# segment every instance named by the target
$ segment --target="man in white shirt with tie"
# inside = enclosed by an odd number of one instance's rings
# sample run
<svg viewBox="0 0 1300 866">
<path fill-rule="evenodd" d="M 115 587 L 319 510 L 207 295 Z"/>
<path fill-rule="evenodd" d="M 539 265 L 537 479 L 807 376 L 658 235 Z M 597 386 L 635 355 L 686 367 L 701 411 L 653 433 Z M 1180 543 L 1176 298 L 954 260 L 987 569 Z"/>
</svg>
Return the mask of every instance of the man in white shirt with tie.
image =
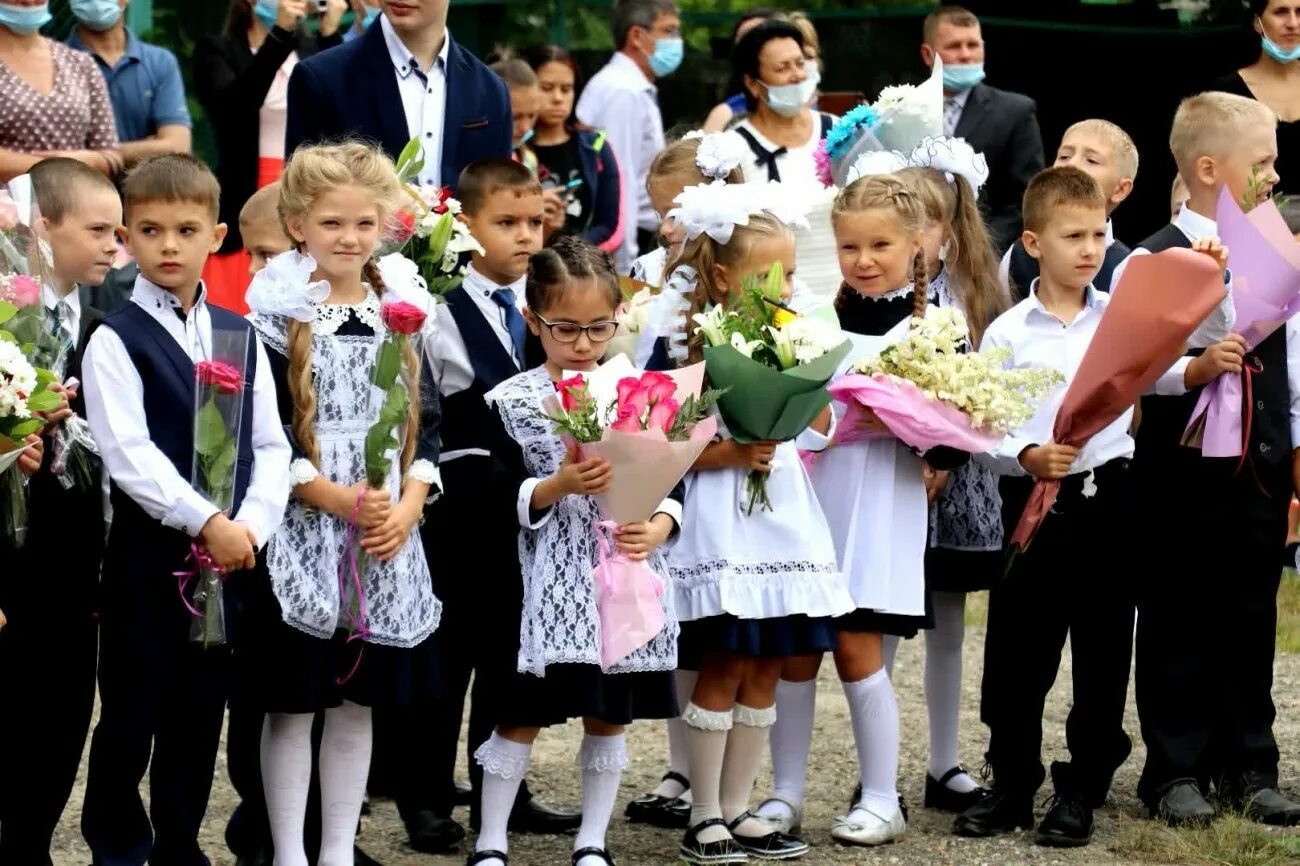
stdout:
<svg viewBox="0 0 1300 866">
<path fill-rule="evenodd" d="M 582 123 L 605 131 L 621 171 L 621 220 L 625 240 L 615 256 L 620 273 L 628 273 L 635 257 L 653 248 L 660 221 L 652 206 L 644 183 L 652 160 L 666 145 L 655 81 L 676 71 L 683 58 L 681 23 L 677 8 L 671 0 L 620 0 L 613 10 L 613 36 L 618 49 L 608 63 L 587 83 L 575 110 Z"/>
</svg>

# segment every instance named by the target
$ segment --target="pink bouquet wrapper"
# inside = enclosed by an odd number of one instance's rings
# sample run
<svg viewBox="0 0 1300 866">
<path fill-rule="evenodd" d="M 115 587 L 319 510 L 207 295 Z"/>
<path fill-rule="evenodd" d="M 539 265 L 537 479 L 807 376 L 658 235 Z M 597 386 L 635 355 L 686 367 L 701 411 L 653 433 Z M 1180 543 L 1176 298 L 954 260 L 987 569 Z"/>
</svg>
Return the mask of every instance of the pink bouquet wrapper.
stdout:
<svg viewBox="0 0 1300 866">
<path fill-rule="evenodd" d="M 853 373 L 839 378 L 827 387 L 834 399 L 847 405 L 847 411 L 837 425 L 831 444 L 842 444 L 882 437 L 860 429 L 858 423 L 864 414 L 864 409 L 871 409 L 896 437 L 905 444 L 923 452 L 939 446 L 945 446 L 972 453 L 986 452 L 1002 440 L 1002 436 L 985 433 L 972 426 L 969 417 L 955 407 L 930 398 L 912 383 L 894 376 L 882 375 L 869 376 Z"/>
<path fill-rule="evenodd" d="M 602 669 L 606 671 L 652 640 L 664 629 L 667 620 L 663 608 L 662 597 L 665 590 L 663 582 L 644 561 L 634 563 L 621 553 L 613 552 L 612 536 L 618 525 L 612 521 L 601 521 L 597 526 L 598 564 L 591 574 L 600 627 Z"/>
<path fill-rule="evenodd" d="M 1300 310 L 1300 249 L 1272 200 L 1244 213 L 1225 187 L 1221 194 L 1216 213 L 1219 236 L 1229 252 L 1229 266 L 1233 279 L 1232 297 L 1236 318 L 1234 330 L 1245 338 L 1248 349 L 1254 349 Z M 1200 448 L 1205 457 L 1242 457 L 1244 440 L 1249 434 L 1253 401 L 1246 392 L 1255 371 L 1247 366 L 1241 375 L 1222 374 L 1203 389 L 1183 434 L 1183 444 Z"/>
</svg>

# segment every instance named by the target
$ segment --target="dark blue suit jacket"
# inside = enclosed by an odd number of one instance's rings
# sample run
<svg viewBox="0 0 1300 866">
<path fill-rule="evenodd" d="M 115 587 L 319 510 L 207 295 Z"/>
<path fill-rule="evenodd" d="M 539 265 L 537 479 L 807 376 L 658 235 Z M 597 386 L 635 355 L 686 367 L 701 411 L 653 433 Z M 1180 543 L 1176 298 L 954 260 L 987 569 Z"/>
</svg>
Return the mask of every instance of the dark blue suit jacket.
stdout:
<svg viewBox="0 0 1300 866">
<path fill-rule="evenodd" d="M 296 66 L 289 82 L 285 153 L 290 155 L 299 144 L 355 137 L 376 141 L 395 160 L 410 139 L 396 75 L 380 25 L 370 27 L 362 37 L 309 58 Z M 471 53 L 453 40 L 448 48 L 445 121 L 441 165 L 441 183 L 454 188 L 461 171 L 469 163 L 494 156 L 509 157 L 512 147 L 512 116 L 507 89 L 501 79 Z"/>
</svg>

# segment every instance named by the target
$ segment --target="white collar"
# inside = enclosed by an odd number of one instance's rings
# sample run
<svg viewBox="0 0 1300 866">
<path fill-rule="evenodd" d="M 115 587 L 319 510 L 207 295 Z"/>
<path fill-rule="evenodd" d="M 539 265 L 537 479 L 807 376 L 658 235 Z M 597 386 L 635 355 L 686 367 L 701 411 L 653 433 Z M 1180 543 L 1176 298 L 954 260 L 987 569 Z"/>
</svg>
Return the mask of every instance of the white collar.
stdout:
<svg viewBox="0 0 1300 866">
<path fill-rule="evenodd" d="M 399 78 L 405 78 L 413 72 L 420 71 L 418 61 L 396 33 L 386 16 L 380 16 L 380 24 L 391 61 Z M 450 30 L 446 30 L 440 51 L 437 57 L 436 64 L 440 64 L 445 69 L 448 61 L 451 38 Z"/>
<path fill-rule="evenodd" d="M 1107 250 L 1113 245 L 1115 240 L 1113 230 L 1113 224 L 1109 216 L 1106 222 L 1105 237 L 1105 246 Z"/>
<path fill-rule="evenodd" d="M 647 79 L 646 75 L 639 65 L 624 51 L 619 50 L 614 53 L 609 62 L 608 66 L 630 81 L 635 83 L 641 88 L 650 93 L 657 93 L 657 88 L 655 83 Z"/>
<path fill-rule="evenodd" d="M 42 299 L 44 307 L 48 310 L 52 311 L 56 310 L 60 301 L 65 302 L 75 312 L 80 310 L 79 288 L 74 286 L 73 290 L 66 295 L 60 295 L 50 284 L 42 284 Z"/>
<path fill-rule="evenodd" d="M 353 304 L 337 304 L 321 303 L 317 308 L 312 328 L 314 336 L 329 336 L 335 334 L 351 315 L 355 315 L 360 322 L 369 327 L 378 335 L 381 330 L 381 305 L 379 297 L 369 285 L 365 285 L 365 298 Z"/>
<path fill-rule="evenodd" d="M 1217 236 L 1217 226 L 1216 221 L 1193 211 L 1184 203 L 1174 221 L 1174 225 L 1182 231 L 1190 240 L 1194 241 L 1203 238 L 1209 238 Z"/>
<path fill-rule="evenodd" d="M 136 277 L 131 299 L 146 309 L 157 311 L 168 309 L 182 311 L 183 305 L 174 293 L 155 284 L 141 274 Z M 200 281 L 194 304 L 191 309 L 191 313 L 196 313 L 206 305 L 206 286 Z"/>
<path fill-rule="evenodd" d="M 523 303 L 526 280 L 526 276 L 520 278 L 514 282 L 507 285 L 500 285 L 477 271 L 472 262 L 466 269 L 463 284 L 467 292 L 490 300 L 495 292 L 502 289 L 508 289 L 513 291 L 519 304 Z"/>
<path fill-rule="evenodd" d="M 1030 309 L 1049 317 L 1054 321 L 1060 321 L 1055 315 L 1046 310 L 1037 296 L 1037 288 L 1040 280 L 1036 277 L 1031 284 L 1029 299 L 1032 305 Z M 1085 311 L 1098 309 L 1104 302 L 1091 282 L 1085 290 Z"/>
</svg>

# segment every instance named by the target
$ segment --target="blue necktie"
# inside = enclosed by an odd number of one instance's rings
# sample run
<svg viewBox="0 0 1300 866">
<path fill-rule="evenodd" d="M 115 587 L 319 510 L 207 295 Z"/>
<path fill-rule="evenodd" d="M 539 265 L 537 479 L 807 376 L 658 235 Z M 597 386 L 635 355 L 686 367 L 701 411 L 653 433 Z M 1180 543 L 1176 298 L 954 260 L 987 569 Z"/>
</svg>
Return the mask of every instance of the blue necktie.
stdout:
<svg viewBox="0 0 1300 866">
<path fill-rule="evenodd" d="M 510 334 L 516 360 L 522 367 L 524 356 L 524 347 L 527 331 L 527 326 L 517 306 L 517 299 L 513 290 L 509 288 L 500 288 L 492 292 L 492 300 L 503 309 L 505 317 L 505 324 Z"/>
</svg>

